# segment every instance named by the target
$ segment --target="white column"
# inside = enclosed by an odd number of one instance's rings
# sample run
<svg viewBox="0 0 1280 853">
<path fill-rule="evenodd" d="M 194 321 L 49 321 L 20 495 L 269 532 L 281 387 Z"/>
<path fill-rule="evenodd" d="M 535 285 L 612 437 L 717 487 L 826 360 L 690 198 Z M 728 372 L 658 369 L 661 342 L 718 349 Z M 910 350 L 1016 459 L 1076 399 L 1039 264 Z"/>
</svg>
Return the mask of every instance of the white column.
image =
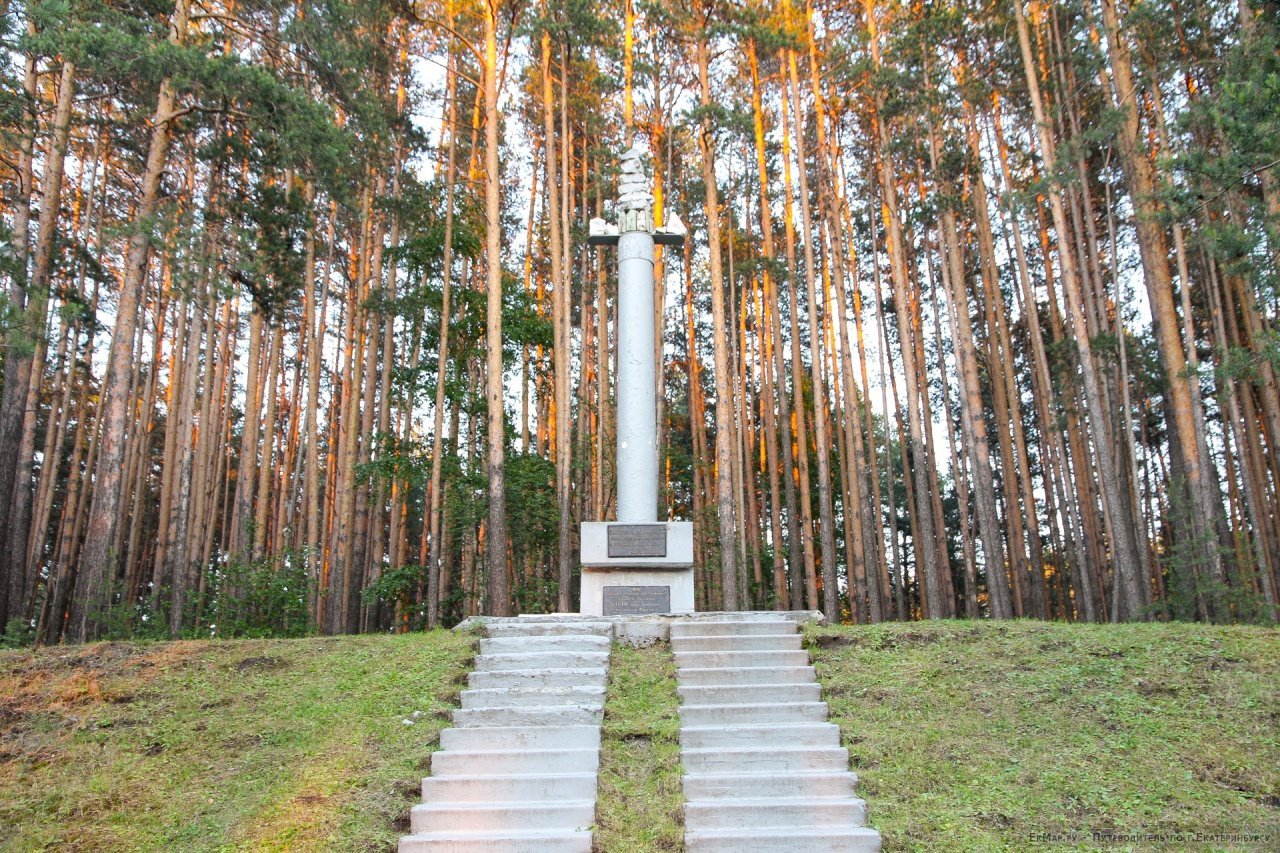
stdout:
<svg viewBox="0 0 1280 853">
<path fill-rule="evenodd" d="M 618 246 L 619 261 L 617 415 L 617 520 L 621 522 L 650 523 L 657 521 L 658 479 L 658 457 L 656 439 L 656 401 L 654 349 L 654 238 L 648 231 L 627 231 L 620 235 Z"/>
</svg>

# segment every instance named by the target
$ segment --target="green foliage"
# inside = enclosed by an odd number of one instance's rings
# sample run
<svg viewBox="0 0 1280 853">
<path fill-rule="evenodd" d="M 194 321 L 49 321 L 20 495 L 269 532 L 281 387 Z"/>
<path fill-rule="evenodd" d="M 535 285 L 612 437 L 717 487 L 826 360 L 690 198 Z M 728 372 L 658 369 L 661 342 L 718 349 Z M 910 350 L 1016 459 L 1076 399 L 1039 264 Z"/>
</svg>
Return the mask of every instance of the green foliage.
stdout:
<svg viewBox="0 0 1280 853">
<path fill-rule="evenodd" d="M 1253 347 L 1231 347 L 1225 350 L 1216 370 L 1216 374 L 1221 380 L 1234 379 L 1257 384 L 1265 381 L 1266 372 L 1264 368 L 1268 366 L 1273 370 L 1280 370 L 1280 332 L 1272 330 L 1264 330 L 1255 337 Z"/>
<path fill-rule="evenodd" d="M 1226 548 L 1211 531 L 1200 538 L 1193 537 L 1189 514 L 1195 510 L 1188 499 L 1184 481 L 1178 480 L 1170 483 L 1166 528 L 1166 541 L 1161 566 L 1165 579 L 1165 594 L 1162 600 L 1152 602 L 1147 608 L 1148 615 L 1161 615 L 1184 621 L 1201 619 L 1221 623 L 1271 623 L 1270 611 L 1263 595 L 1255 590 L 1252 575 L 1256 570 L 1250 561 L 1237 570 L 1246 575 L 1233 584 L 1213 577 L 1204 569 L 1206 562 L 1204 554 L 1215 548 L 1224 566 L 1234 566 L 1239 555 Z"/>
<path fill-rule="evenodd" d="M 550 563 L 557 552 L 559 510 L 555 492 L 555 465 L 550 459 L 530 453 L 513 453 L 506 458 L 506 502 L 509 521 L 509 534 L 514 560 L 518 566 L 524 561 Z M 559 584 L 554 577 L 520 579 L 513 591 L 522 612 L 544 612 L 553 608 Z"/>
<path fill-rule="evenodd" d="M 276 183 L 258 182 L 230 202 L 229 211 L 237 221 L 236 237 L 239 244 L 230 276 L 250 294 L 256 309 L 270 320 L 277 318 L 285 309 L 298 303 L 301 290 L 305 286 L 303 242 L 309 221 L 308 203 L 298 188 L 292 190 Z"/>
<path fill-rule="evenodd" d="M 279 556 L 245 564 L 227 560 L 217 562 L 205 570 L 205 596 L 190 603 L 194 611 L 184 623 L 190 625 L 193 636 L 226 637 L 298 637 L 311 633 L 312 627 L 308 605 L 313 581 L 308 575 L 304 555 L 296 551 L 287 551 Z"/>
<path fill-rule="evenodd" d="M 34 645 L 36 637 L 34 627 L 26 620 L 19 617 L 12 617 L 8 622 L 4 631 L 0 636 L 0 649 L 29 647 Z"/>
<path fill-rule="evenodd" d="M 386 605 L 400 608 L 400 612 L 407 612 L 418 590 L 426 588 L 427 567 L 418 565 L 407 565 L 384 570 L 376 581 L 362 590 L 362 598 L 366 604 L 380 602 Z M 410 614 L 410 629 L 420 627 L 422 621 L 411 617 L 415 614 Z"/>
<path fill-rule="evenodd" d="M 1280 270 L 1275 269 L 1274 254 L 1280 243 L 1280 223 L 1270 219 L 1262 200 L 1261 184 L 1268 174 L 1275 180 L 1280 159 L 1280 28 L 1274 17 L 1256 11 L 1252 37 L 1242 38 L 1225 51 L 1219 78 L 1211 90 L 1194 100 L 1179 116 L 1179 127 L 1197 142 L 1180 151 L 1170 164 L 1178 183 L 1169 190 L 1177 215 L 1202 220 L 1200 227 L 1192 232 L 1193 238 L 1216 258 L 1226 271 L 1250 280 L 1260 293 L 1273 297 L 1280 289 Z M 1226 195 L 1231 194 L 1231 217 L 1204 217 L 1205 209 L 1220 205 Z"/>
<path fill-rule="evenodd" d="M 503 275 L 503 317 L 504 361 L 511 363 L 516 361 L 525 346 L 551 348 L 555 329 L 550 319 L 539 313 L 534 296 L 514 276 Z"/>
</svg>

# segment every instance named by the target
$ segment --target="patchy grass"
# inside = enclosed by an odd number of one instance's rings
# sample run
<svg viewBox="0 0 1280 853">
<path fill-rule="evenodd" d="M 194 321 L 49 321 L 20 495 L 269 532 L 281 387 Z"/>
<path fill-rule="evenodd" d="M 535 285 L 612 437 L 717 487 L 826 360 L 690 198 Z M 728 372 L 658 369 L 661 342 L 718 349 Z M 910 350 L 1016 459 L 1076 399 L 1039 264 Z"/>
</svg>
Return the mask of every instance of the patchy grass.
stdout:
<svg viewBox="0 0 1280 853">
<path fill-rule="evenodd" d="M 616 643 L 612 649 L 602 737 L 594 841 L 596 850 L 608 853 L 637 853 L 641 851 L 683 851 L 683 801 L 675 668 L 669 644 L 659 643 L 640 649 Z"/>
<path fill-rule="evenodd" d="M 0 654 L 0 850 L 386 850 L 403 832 L 408 807 L 420 799 L 420 781 L 473 656 L 473 638 L 448 632 L 426 634 L 282 640 L 96 644 Z"/>
<path fill-rule="evenodd" d="M 1280 631 L 1259 628 L 1161 624 L 1086 626 L 1019 621 L 1004 624 L 953 622 L 806 629 L 806 637 L 835 722 L 839 722 L 872 817 L 889 850 L 1022 850 L 1030 848 L 1280 850 Z"/>
</svg>

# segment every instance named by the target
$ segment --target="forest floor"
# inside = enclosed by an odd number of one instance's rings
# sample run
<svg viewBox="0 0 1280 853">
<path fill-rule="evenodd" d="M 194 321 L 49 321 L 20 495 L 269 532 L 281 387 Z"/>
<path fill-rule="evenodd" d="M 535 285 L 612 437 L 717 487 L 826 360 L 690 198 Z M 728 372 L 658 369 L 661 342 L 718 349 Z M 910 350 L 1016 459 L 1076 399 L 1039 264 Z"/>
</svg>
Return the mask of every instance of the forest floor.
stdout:
<svg viewBox="0 0 1280 853">
<path fill-rule="evenodd" d="M 1077 626 L 1031 622 L 995 623 L 940 622 L 808 629 L 806 635 L 834 721 L 839 723 L 886 850 L 1167 849 L 1262 850 L 1280 847 L 1280 630 L 1190 625 Z M 393 850 L 457 697 L 474 653 L 473 636 L 438 632 L 405 636 L 114 644 L 0 652 L 0 850 Z M 609 852 L 680 850 L 678 718 L 670 651 L 660 646 L 641 650 L 614 648 L 603 730 L 597 846 Z"/>
</svg>

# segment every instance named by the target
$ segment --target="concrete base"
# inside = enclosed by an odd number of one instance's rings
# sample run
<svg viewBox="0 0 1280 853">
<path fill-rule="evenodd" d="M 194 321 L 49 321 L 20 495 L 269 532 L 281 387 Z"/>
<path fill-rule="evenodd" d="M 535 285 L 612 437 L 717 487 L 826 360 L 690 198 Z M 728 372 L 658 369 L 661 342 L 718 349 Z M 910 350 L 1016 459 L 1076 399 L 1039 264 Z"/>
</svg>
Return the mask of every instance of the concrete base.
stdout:
<svg viewBox="0 0 1280 853">
<path fill-rule="evenodd" d="M 585 616 L 602 616 L 604 606 L 604 590 L 606 586 L 664 586 L 670 588 L 670 613 L 692 613 L 694 609 L 694 578 L 692 569 L 601 569 L 584 566 L 582 570 L 580 613 Z"/>
</svg>

